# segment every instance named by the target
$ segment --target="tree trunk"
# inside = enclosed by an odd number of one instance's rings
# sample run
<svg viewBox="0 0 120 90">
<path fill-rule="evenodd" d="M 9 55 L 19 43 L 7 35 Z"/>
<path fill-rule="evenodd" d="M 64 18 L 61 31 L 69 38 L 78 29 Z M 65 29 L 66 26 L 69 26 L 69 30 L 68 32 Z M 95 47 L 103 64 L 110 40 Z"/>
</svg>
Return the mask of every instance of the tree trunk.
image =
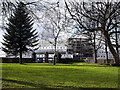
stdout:
<svg viewBox="0 0 120 90">
<path fill-rule="evenodd" d="M 48 52 L 46 52 L 45 55 L 45 63 L 48 63 Z"/>
<path fill-rule="evenodd" d="M 119 58 L 119 50 L 118 37 L 118 33 L 116 33 L 115 32 L 116 41 L 115 39 L 116 45 L 116 49 L 118 56 L 118 60 Z M 117 28 L 115 28 L 115 31 L 117 32 Z"/>
<path fill-rule="evenodd" d="M 94 62 L 97 63 L 97 52 L 95 48 L 94 53 Z"/>
<path fill-rule="evenodd" d="M 109 63 L 108 60 L 108 53 L 107 49 L 108 45 L 107 44 L 107 40 L 105 40 L 105 47 L 106 59 L 106 63 L 108 64 Z"/>
<path fill-rule="evenodd" d="M 23 64 L 22 57 L 22 52 L 20 52 L 20 56 L 19 61 L 20 64 Z"/>
<path fill-rule="evenodd" d="M 56 40 L 55 38 L 55 42 L 54 49 L 55 47 L 54 54 L 54 58 L 53 65 L 56 65 Z"/>
<path fill-rule="evenodd" d="M 96 35 L 94 31 L 94 62 L 97 63 L 97 52 L 96 47 L 96 43 L 95 38 L 96 40 Z"/>
<path fill-rule="evenodd" d="M 108 42 L 107 41 L 110 51 L 112 54 L 114 58 L 116 66 L 117 65 L 119 65 L 119 58 L 118 54 L 113 47 L 112 42 L 111 44 L 110 38 L 108 34 L 105 34 L 105 36 Z"/>
</svg>

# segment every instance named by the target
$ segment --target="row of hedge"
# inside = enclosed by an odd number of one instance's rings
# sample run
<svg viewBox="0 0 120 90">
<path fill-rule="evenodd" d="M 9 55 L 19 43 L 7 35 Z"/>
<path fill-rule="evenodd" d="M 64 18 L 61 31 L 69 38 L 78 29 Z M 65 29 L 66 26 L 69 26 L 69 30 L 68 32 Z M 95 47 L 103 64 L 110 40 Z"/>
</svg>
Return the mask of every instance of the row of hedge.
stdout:
<svg viewBox="0 0 120 90">
<path fill-rule="evenodd" d="M 5 63 L 19 63 L 19 58 L 7 58 L 3 57 L 5 58 L 0 58 L 0 62 Z M 32 58 L 23 58 L 23 62 L 26 63 L 34 63 L 36 61 Z"/>
<path fill-rule="evenodd" d="M 83 60 L 75 60 L 71 58 L 61 58 L 59 62 L 60 63 L 67 63 L 80 62 L 86 62 Z"/>
<path fill-rule="evenodd" d="M 5 58 L 0 58 L 0 62 L 5 63 L 19 63 L 19 58 L 7 58 L 3 57 Z M 84 62 L 84 60 L 74 60 L 71 58 L 59 58 L 61 59 L 57 62 L 60 63 L 67 63 L 80 62 Z M 35 63 L 36 61 L 32 58 L 23 58 L 23 62 L 26 63 Z M 36 58 L 39 59 L 38 63 L 43 63 L 43 58 Z"/>
</svg>

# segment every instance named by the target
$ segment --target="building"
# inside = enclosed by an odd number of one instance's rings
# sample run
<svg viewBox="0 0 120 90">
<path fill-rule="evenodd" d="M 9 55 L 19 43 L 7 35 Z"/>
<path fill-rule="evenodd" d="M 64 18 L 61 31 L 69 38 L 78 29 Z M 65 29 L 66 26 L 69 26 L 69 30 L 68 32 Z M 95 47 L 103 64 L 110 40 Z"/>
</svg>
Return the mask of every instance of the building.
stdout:
<svg viewBox="0 0 120 90">
<path fill-rule="evenodd" d="M 77 60 L 89 58 L 93 58 L 94 57 L 94 53 L 92 45 L 91 46 L 89 39 L 87 37 L 79 36 L 75 36 L 77 37 L 69 38 L 68 40 L 67 51 L 69 54 L 73 54 L 74 61 L 75 60 Z M 98 49 L 97 54 L 97 58 L 103 59 L 107 59 L 106 58 L 105 46 L 103 45 L 102 47 Z M 112 54 L 109 49 L 108 47 L 108 59 L 114 59 Z M 119 49 L 119 59 L 120 57 L 120 47 Z M 120 44 L 120 41 L 119 42 Z"/>
<path fill-rule="evenodd" d="M 73 54 L 73 59 L 75 60 L 79 60 L 89 58 L 93 58 L 93 50 L 92 46 L 89 41 L 87 37 L 75 37 L 73 38 L 69 38 L 68 40 L 67 51 L 69 54 Z"/>
<path fill-rule="evenodd" d="M 106 58 L 105 46 L 102 46 L 102 47 L 98 49 L 97 54 L 97 58 L 103 59 L 107 59 Z M 113 56 L 108 47 L 108 59 L 113 59 Z"/>
<path fill-rule="evenodd" d="M 36 52 L 36 57 L 39 59 L 43 59 L 44 61 L 45 57 L 45 53 L 48 52 L 48 54 L 49 60 L 53 60 L 54 56 L 54 50 L 55 50 L 54 46 L 44 46 L 43 48 L 43 46 L 39 48 Z M 57 52 L 61 53 L 61 58 L 73 58 L 73 55 L 71 54 L 69 54 L 65 51 L 67 51 L 67 47 L 65 46 L 57 46 L 56 49 Z"/>
<path fill-rule="evenodd" d="M 40 40 L 39 45 L 39 49 L 35 51 L 36 55 L 36 59 L 40 60 L 44 60 L 45 58 L 45 53 L 48 52 L 48 56 L 49 60 L 53 60 L 54 56 L 54 50 L 55 50 L 54 46 L 47 41 L 45 40 Z M 73 58 L 73 55 L 72 54 L 68 54 L 67 51 L 67 47 L 61 44 L 58 44 L 60 45 L 56 47 L 56 51 L 60 53 L 61 53 L 61 58 Z M 26 58 L 31 58 L 32 56 L 32 52 L 30 53 L 28 53 L 23 56 Z"/>
</svg>

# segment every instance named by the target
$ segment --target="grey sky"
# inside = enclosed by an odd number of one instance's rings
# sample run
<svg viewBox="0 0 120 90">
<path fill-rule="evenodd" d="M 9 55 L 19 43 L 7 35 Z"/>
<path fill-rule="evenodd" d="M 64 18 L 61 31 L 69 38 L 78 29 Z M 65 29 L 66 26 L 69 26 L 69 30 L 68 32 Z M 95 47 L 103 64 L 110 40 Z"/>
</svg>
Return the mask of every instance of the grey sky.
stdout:
<svg viewBox="0 0 120 90">
<path fill-rule="evenodd" d="M 51 3 L 51 2 L 56 2 L 59 1 L 60 2 L 60 5 L 63 5 L 64 6 L 64 0 L 21 0 L 21 1 L 33 2 L 33 1 L 46 1 Z M 34 27 L 38 32 L 41 33 L 42 28 L 37 26 L 35 23 Z M 0 30 L 0 42 L 4 41 L 2 39 L 3 38 L 2 35 L 3 35 L 3 31 L 2 30 Z M 0 13 L 0 28 L 2 24 L 2 17 L 1 17 L 1 13 Z M 2 54 L 5 54 L 0 50 L 0 58 L 2 56 Z M 107 1 L 107 0 L 98 0 L 98 1 Z M 64 38 L 69 38 L 66 36 L 64 35 Z M 2 44 L 0 43 L 0 48 L 1 48 Z M 68 2 L 68 1 L 72 1 L 72 0 L 66 0 Z M 84 1 L 90 1 L 90 0 L 84 0 Z M 14 0 L 9 0 L 14 2 Z M 2 0 L 0 0 L 0 4 Z M 83 0 L 79 0 L 79 1 L 83 1 Z M 118 1 L 118 0 L 114 0 L 114 1 Z M 91 0 L 92 2 L 93 0 Z M 75 1 L 78 1 L 78 0 Z M 111 1 L 111 0 L 108 0 Z M 97 1 L 97 0 L 96 0 Z"/>
<path fill-rule="evenodd" d="M 2 47 L 1 41 L 2 42 L 4 41 L 2 40 L 3 38 L 2 34 L 3 35 L 4 34 L 3 30 L 0 29 L 0 48 Z M 36 29 L 40 34 L 42 30 L 42 28 L 41 27 L 38 27 L 36 23 L 35 23 L 33 27 L 35 28 L 33 29 Z M 53 3 L 57 1 L 59 0 L 43 0 L 42 0 L 41 1 L 45 1 L 48 2 Z M 0 49 L 0 57 L 4 56 L 6 54 Z M 40 1 L 40 0 L 21 0 L 22 1 L 31 2 L 36 1 Z M 2 17 L 0 13 L 0 28 L 2 25 Z M 14 2 L 16 0 L 9 0 Z M 63 0 L 60 0 L 61 1 L 63 2 Z M 63 4 L 64 3 L 60 4 L 63 5 Z M 2 0 L 0 2 L 1 3 Z M 40 26 L 40 24 L 38 25 Z M 37 13 L 37 15 L 38 15 L 38 14 Z M 5 23 L 6 23 L 6 22 L 5 21 Z"/>
</svg>

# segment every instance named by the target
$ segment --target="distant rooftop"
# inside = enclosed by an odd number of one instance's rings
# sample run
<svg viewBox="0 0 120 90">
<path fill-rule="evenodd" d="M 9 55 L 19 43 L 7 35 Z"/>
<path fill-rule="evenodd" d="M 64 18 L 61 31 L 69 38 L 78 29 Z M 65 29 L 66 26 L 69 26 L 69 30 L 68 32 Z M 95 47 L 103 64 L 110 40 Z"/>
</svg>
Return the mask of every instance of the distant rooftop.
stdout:
<svg viewBox="0 0 120 90">
<path fill-rule="evenodd" d="M 45 40 L 40 40 L 39 43 L 39 44 L 41 47 L 45 47 L 54 46 L 47 41 Z M 59 44 L 59 46 L 63 46 L 64 48 L 64 45 L 63 44 Z"/>
<path fill-rule="evenodd" d="M 43 46 L 45 47 L 40 47 L 39 50 L 36 51 L 36 53 L 40 53 L 41 54 L 46 52 L 50 53 L 54 53 L 54 46 Z M 66 53 L 67 49 L 67 47 L 65 46 L 57 46 L 56 50 L 61 53 Z"/>
</svg>

